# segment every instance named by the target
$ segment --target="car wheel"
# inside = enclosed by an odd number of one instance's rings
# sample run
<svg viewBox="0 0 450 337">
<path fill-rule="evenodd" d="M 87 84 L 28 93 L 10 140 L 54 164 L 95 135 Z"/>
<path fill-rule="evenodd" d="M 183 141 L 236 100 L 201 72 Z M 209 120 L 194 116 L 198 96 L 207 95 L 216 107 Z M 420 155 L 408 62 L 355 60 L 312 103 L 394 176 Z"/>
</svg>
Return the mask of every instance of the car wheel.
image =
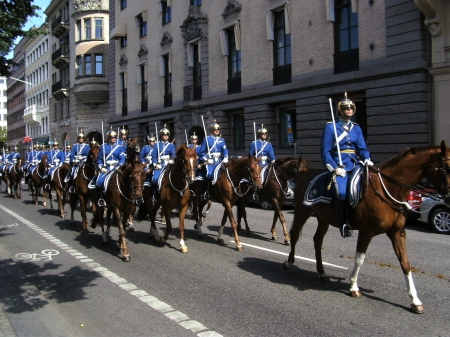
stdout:
<svg viewBox="0 0 450 337">
<path fill-rule="evenodd" d="M 272 209 L 273 206 L 271 202 L 267 201 L 260 201 L 259 204 L 260 207 L 265 210 L 269 210 Z"/>
<path fill-rule="evenodd" d="M 430 218 L 430 222 L 429 222 L 435 232 L 442 234 L 445 234 L 450 233 L 450 209 L 446 208 L 439 208 L 435 210 L 434 210 Z"/>
</svg>

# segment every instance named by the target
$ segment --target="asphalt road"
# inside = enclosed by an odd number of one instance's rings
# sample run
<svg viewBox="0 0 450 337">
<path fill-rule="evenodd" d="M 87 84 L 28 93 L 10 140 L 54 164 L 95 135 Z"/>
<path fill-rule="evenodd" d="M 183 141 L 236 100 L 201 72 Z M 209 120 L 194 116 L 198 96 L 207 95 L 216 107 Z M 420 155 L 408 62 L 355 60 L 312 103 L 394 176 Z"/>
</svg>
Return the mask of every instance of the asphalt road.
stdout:
<svg viewBox="0 0 450 337">
<path fill-rule="evenodd" d="M 284 246 L 282 231 L 278 225 L 279 242 L 271 241 L 270 229 L 273 212 L 249 207 L 247 211 L 253 236 L 248 238 L 242 230 L 243 253 L 235 251 L 234 239 L 229 223 L 224 230 L 225 245 L 219 245 L 216 240 L 223 209 L 221 205 L 214 204 L 208 215 L 204 228 L 205 238 L 198 239 L 193 220 L 186 220 L 186 243 L 190 253 L 179 253 L 179 228 L 174 229 L 166 245 L 158 245 L 149 236 L 149 222 L 134 223 L 136 231 L 126 235 L 132 262 L 123 263 L 117 251 L 118 229 L 113 227 L 107 248 L 102 245 L 101 228 L 92 229 L 90 235 L 81 235 L 80 212 L 75 213 L 76 227 L 70 226 L 68 213 L 64 220 L 41 205 L 31 205 L 31 197 L 25 189 L 22 200 L 16 200 L 0 193 L 0 274 L 3 281 L 0 290 L 0 302 L 19 336 L 285 336 L 446 336 L 450 334 L 449 313 L 450 278 L 449 235 L 434 234 L 426 225 L 416 222 L 407 226 L 408 252 L 419 297 L 425 306 L 425 314 L 412 314 L 403 275 L 389 240 L 385 235 L 373 238 L 357 282 L 364 296 L 358 300 L 349 296 L 349 275 L 354 263 L 356 238 L 341 239 L 337 229 L 331 228 L 323 245 L 323 257 L 332 283 L 320 283 L 315 267 L 312 237 L 316 226 L 315 217 L 308 220 L 296 250 L 296 263 L 289 271 L 282 268 L 291 247 Z M 293 208 L 283 210 L 290 228 L 293 216 Z M 161 235 L 166 226 L 158 224 Z M 174 228 L 178 219 L 174 216 Z"/>
</svg>

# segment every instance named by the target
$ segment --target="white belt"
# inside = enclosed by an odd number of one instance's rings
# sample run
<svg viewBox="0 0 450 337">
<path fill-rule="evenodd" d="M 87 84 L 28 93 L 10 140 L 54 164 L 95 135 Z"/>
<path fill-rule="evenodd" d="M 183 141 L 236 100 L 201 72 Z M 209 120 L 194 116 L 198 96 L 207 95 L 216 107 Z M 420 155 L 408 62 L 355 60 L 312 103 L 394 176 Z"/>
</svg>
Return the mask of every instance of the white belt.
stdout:
<svg viewBox="0 0 450 337">
<path fill-rule="evenodd" d="M 116 160 L 110 160 L 106 161 L 106 164 L 109 166 L 113 166 L 117 164 L 119 162 Z"/>
<path fill-rule="evenodd" d="M 261 161 L 266 161 L 267 160 L 267 156 L 262 156 L 261 159 Z"/>
<path fill-rule="evenodd" d="M 210 154 L 212 155 L 210 156 L 216 157 L 214 158 L 218 158 L 221 157 L 221 153 L 219 152 L 214 152 Z"/>
<path fill-rule="evenodd" d="M 160 159 L 164 161 L 168 161 L 169 159 L 169 155 L 162 155 L 164 156 L 160 156 Z"/>
</svg>

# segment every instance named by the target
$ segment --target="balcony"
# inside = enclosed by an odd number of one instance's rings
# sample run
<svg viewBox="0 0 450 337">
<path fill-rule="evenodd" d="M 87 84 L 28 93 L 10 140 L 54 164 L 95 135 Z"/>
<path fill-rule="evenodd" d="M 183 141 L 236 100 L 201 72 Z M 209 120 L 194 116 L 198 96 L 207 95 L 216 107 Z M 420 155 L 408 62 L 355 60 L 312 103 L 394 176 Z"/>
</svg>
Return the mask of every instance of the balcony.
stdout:
<svg viewBox="0 0 450 337">
<path fill-rule="evenodd" d="M 63 86 L 62 81 L 61 81 L 54 83 L 52 86 L 52 94 L 55 99 L 60 100 L 61 100 L 69 95 L 69 85 Z"/>
<path fill-rule="evenodd" d="M 355 48 L 347 51 L 341 52 L 334 54 L 334 74 L 344 73 L 347 72 L 359 70 L 359 48 Z"/>
<path fill-rule="evenodd" d="M 109 101 L 109 83 L 105 82 L 104 78 L 91 78 L 87 78 L 80 80 L 76 81 L 76 83 L 71 90 L 78 100 L 85 104 L 90 104 L 93 106 L 100 104 L 105 103 Z"/>
<path fill-rule="evenodd" d="M 52 22 L 51 27 L 51 34 L 58 38 L 62 37 L 69 29 L 70 27 L 69 22 L 69 18 L 62 18 L 62 16 L 59 16 Z"/>
<path fill-rule="evenodd" d="M 36 126 L 41 124 L 40 123 L 41 119 L 45 116 L 48 115 L 49 111 L 48 106 L 42 106 L 32 105 L 24 109 L 24 122 L 27 124 Z"/>
<path fill-rule="evenodd" d="M 274 86 L 279 85 L 290 83 L 291 83 L 292 70 L 291 69 L 291 64 L 286 64 L 288 65 L 279 66 L 273 69 L 273 84 Z"/>
<path fill-rule="evenodd" d="M 63 49 L 61 48 L 52 53 L 52 64 L 58 69 L 60 69 L 64 67 L 70 63 L 70 57 L 69 50 L 68 48 L 64 48 L 67 49 L 63 54 Z"/>
<path fill-rule="evenodd" d="M 164 95 L 164 107 L 171 107 L 172 105 L 172 94 L 166 94 L 168 95 Z"/>
<path fill-rule="evenodd" d="M 239 76 L 237 77 L 228 79 L 227 81 L 228 91 L 228 95 L 239 93 L 241 92 L 241 77 Z"/>
</svg>

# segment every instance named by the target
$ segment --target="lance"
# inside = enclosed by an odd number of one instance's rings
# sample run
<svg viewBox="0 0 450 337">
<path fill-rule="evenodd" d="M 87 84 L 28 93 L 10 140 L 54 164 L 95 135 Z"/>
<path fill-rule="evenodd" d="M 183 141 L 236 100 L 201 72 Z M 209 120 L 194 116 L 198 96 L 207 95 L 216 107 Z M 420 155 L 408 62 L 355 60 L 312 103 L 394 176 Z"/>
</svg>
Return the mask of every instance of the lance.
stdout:
<svg viewBox="0 0 450 337">
<path fill-rule="evenodd" d="M 156 135 L 157 143 L 156 143 L 158 154 L 158 163 L 160 163 L 160 157 L 159 142 L 158 131 L 157 127 L 157 123 L 155 121 L 155 127 Z"/>
<path fill-rule="evenodd" d="M 210 155 L 210 150 L 207 136 L 206 129 L 204 121 L 203 115 L 201 116 L 204 130 L 205 134 L 205 139 L 207 147 L 208 153 L 208 157 L 212 157 Z"/>
<path fill-rule="evenodd" d="M 103 164 L 106 165 L 105 147 L 104 131 L 103 124 L 103 120 L 102 123 L 102 133 L 103 149 Z"/>
<path fill-rule="evenodd" d="M 185 130 L 186 144 L 188 145 L 189 144 L 186 130 L 185 128 L 184 132 Z"/>
<path fill-rule="evenodd" d="M 341 154 L 338 142 L 337 130 L 335 122 L 334 114 L 333 109 L 332 100 L 333 99 L 329 98 L 329 102 L 331 110 L 332 122 L 333 124 L 335 137 L 336 141 L 336 145 L 339 159 L 339 165 L 342 166 L 342 161 Z"/>
<path fill-rule="evenodd" d="M 256 130 L 256 126 L 254 121 L 254 129 L 255 145 L 255 158 L 257 155 L 257 143 Z"/>
</svg>

